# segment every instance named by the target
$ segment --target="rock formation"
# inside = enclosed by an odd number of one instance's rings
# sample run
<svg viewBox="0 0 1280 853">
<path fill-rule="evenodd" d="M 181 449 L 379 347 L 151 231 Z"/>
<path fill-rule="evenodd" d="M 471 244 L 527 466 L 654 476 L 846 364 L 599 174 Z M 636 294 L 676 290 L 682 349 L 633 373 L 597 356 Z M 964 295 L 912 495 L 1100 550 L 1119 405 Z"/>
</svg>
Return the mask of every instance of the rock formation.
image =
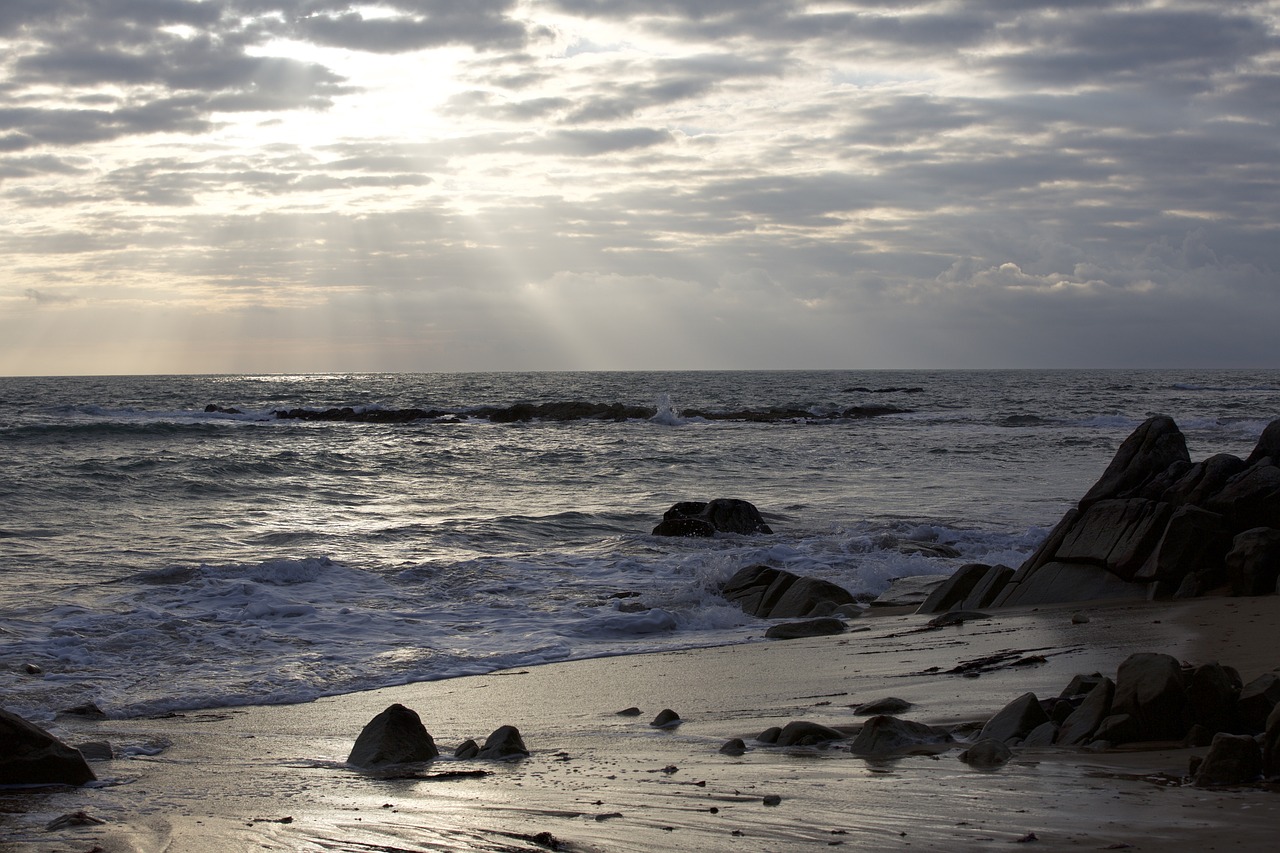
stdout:
<svg viewBox="0 0 1280 853">
<path fill-rule="evenodd" d="M 1280 419 L 1268 425 L 1247 460 L 1223 454 L 1192 464 L 1184 437 L 1172 419 L 1158 415 L 1147 420 L 1124 441 L 1104 473 L 1015 573 L 1001 567 L 963 566 L 921 606 L 921 612 L 934 613 L 954 608 L 1020 606 L 1111 598 L 1188 597 L 1227 587 L 1233 595 L 1274 594 L 1280 574 Z"/>
<path fill-rule="evenodd" d="M 432 737 L 424 727 L 417 713 L 400 704 L 393 704 L 370 721 L 360 733 L 347 759 L 349 764 L 364 768 L 374 768 L 392 764 L 429 761 L 437 757 L 439 753 Z"/>
</svg>

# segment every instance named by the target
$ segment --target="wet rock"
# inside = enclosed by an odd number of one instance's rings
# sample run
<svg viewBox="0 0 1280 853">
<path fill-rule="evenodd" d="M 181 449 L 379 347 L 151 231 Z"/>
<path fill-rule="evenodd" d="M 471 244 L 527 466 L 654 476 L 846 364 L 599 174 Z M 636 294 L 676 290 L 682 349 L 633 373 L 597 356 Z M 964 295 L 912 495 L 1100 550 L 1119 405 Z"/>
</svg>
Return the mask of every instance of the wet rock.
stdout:
<svg viewBox="0 0 1280 853">
<path fill-rule="evenodd" d="M 1129 714 L 1137 723 L 1141 740 L 1181 740 L 1189 728 L 1189 722 L 1184 679 L 1179 661 L 1171 656 L 1153 653 L 1137 653 L 1126 659 L 1118 668 L 1113 706 L 1114 713 Z"/>
<path fill-rule="evenodd" d="M 677 726 L 683 722 L 679 715 L 674 711 L 670 709 L 662 709 L 649 725 L 656 728 L 668 728 Z"/>
<path fill-rule="evenodd" d="M 1240 724 L 1246 732 L 1259 732 L 1264 730 L 1270 715 L 1280 702 L 1280 676 L 1272 671 L 1258 676 L 1240 689 L 1236 705 Z"/>
<path fill-rule="evenodd" d="M 776 741 L 777 746 L 804 746 L 815 745 L 845 739 L 846 735 L 838 730 L 816 723 L 805 721 L 793 721 L 786 724 L 781 730 Z"/>
<path fill-rule="evenodd" d="M 81 754 L 45 730 L 17 715 L 0 709 L 0 771 L 0 785 L 25 785 L 58 784 L 78 786 L 97 779 Z"/>
<path fill-rule="evenodd" d="M 765 638 L 784 640 L 836 635 L 844 633 L 847 627 L 843 620 L 833 617 L 824 617 L 805 621 L 785 623 L 772 626 L 765 632 Z"/>
<path fill-rule="evenodd" d="M 35 664 L 28 663 L 23 666 L 23 672 L 29 675 L 39 675 L 43 674 L 42 668 Z"/>
<path fill-rule="evenodd" d="M 400 704 L 393 704 L 370 721 L 359 735 L 347 759 L 350 765 L 365 768 L 374 768 L 394 764 L 428 761 L 437 757 L 439 753 L 433 739 L 423 725 L 417 713 Z"/>
<path fill-rule="evenodd" d="M 1190 463 L 1185 438 L 1171 417 L 1155 416 L 1143 423 L 1123 442 L 1102 476 L 1081 500 L 1081 506 L 1088 506 L 1100 500 L 1126 496 L 1136 492 L 1176 463 Z"/>
<path fill-rule="evenodd" d="M 913 703 L 896 697 L 887 697 L 854 706 L 854 713 L 861 716 L 874 715 L 894 715 L 902 713 L 913 707 Z"/>
<path fill-rule="evenodd" d="M 458 746 L 454 753 L 454 757 L 461 760 L 468 760 L 477 757 L 480 751 L 480 745 L 473 739 L 468 739 Z"/>
<path fill-rule="evenodd" d="M 893 579 L 885 591 L 870 603 L 872 607 L 899 607 L 910 606 L 919 608 L 935 590 L 949 579 L 950 575 L 939 574 L 935 575 L 918 575 Z"/>
<path fill-rule="evenodd" d="M 75 716 L 93 719 L 105 719 L 107 715 L 95 702 L 87 702 L 80 705 L 60 710 L 59 715 Z"/>
<path fill-rule="evenodd" d="M 716 532 L 743 534 L 771 534 L 772 530 L 752 503 L 740 499 L 718 498 L 708 502 L 688 501 L 675 504 L 664 515 L 663 520 L 653 531 L 653 535 L 667 536 L 710 535 Z M 691 529 L 704 530 L 709 529 L 710 533 L 689 533 Z M 692 526 L 686 525 L 688 521 L 698 522 Z"/>
<path fill-rule="evenodd" d="M 990 614 L 978 611 L 960 610 L 952 610 L 930 619 L 927 624 L 930 628 L 938 628 L 962 625 L 966 622 L 983 620 L 991 618 Z"/>
<path fill-rule="evenodd" d="M 1272 527 L 1257 527 L 1238 534 L 1232 542 L 1231 550 L 1225 556 L 1226 576 L 1233 595 L 1242 596 L 1270 595 L 1277 591 L 1277 580 L 1280 576 L 1280 530 Z"/>
<path fill-rule="evenodd" d="M 1221 732 L 1234 732 L 1237 726 L 1237 703 L 1241 688 L 1239 681 L 1225 668 L 1215 662 L 1194 667 L 1186 679 L 1186 696 L 1190 722 L 1203 728 L 1210 734 Z M 1265 713 L 1258 722 L 1265 722 Z"/>
<path fill-rule="evenodd" d="M 740 756 L 746 753 L 747 749 L 744 741 L 740 738 L 732 738 L 724 743 L 719 750 L 720 754 L 731 756 Z"/>
<path fill-rule="evenodd" d="M 979 733 L 979 740 L 991 739 L 1007 743 L 1024 738 L 1035 728 L 1050 721 L 1034 693 L 1028 692 L 1014 700 L 989 720 Z"/>
<path fill-rule="evenodd" d="M 885 757 L 921 753 L 932 753 L 944 750 L 955 742 L 949 732 L 923 724 L 887 715 L 877 715 L 869 719 L 850 746 L 851 753 L 864 757 Z"/>
<path fill-rule="evenodd" d="M 530 754 L 523 740 L 519 731 L 515 726 L 503 725 L 490 734 L 484 745 L 480 750 L 477 757 L 483 759 L 505 759 L 519 757 L 526 757 Z"/>
<path fill-rule="evenodd" d="M 960 551 L 952 546 L 941 543 L 913 540 L 901 540 L 895 548 L 900 552 L 907 555 L 917 555 L 929 557 L 948 558 L 955 558 L 961 556 Z"/>
<path fill-rule="evenodd" d="M 86 761 L 108 761 L 114 759 L 114 751 L 112 745 L 106 741 L 91 741 L 78 744 L 75 748 L 79 751 Z"/>
<path fill-rule="evenodd" d="M 1131 714 L 1110 714 L 1103 719 L 1094 733 L 1089 745 L 1105 744 L 1107 748 L 1117 745 L 1135 742 L 1143 739 L 1143 734 L 1136 719 Z"/>
<path fill-rule="evenodd" d="M 728 600 L 737 604 L 748 614 L 764 618 L 801 618 L 820 615 L 828 615 L 840 606 L 856 604 L 856 599 L 848 591 L 830 582 L 814 578 L 801 577 L 787 571 L 764 565 L 753 565 L 738 571 L 721 587 L 721 594 Z"/>
<path fill-rule="evenodd" d="M 1058 740 L 1059 724 L 1051 720 L 1033 729 L 1021 742 L 1020 746 L 1031 748 L 1044 748 L 1052 745 Z"/>
<path fill-rule="evenodd" d="M 917 612 L 923 614 L 943 613 L 956 607 L 961 606 L 992 567 L 981 563 L 970 563 L 961 566 L 948 579 L 933 590 L 920 606 Z"/>
<path fill-rule="evenodd" d="M 1280 776 L 1280 706 L 1276 707 L 1268 717 L 1264 734 L 1262 739 L 1263 753 L 1263 773 L 1269 778 Z"/>
<path fill-rule="evenodd" d="M 981 769 L 995 769 L 1003 766 L 1012 758 L 1012 750 L 1002 741 L 994 739 L 983 739 L 978 741 L 972 746 L 960 753 L 959 759 L 973 767 Z"/>
<path fill-rule="evenodd" d="M 634 716 L 640 716 L 642 712 L 639 708 L 633 706 L 616 712 L 616 715 L 621 716 L 633 717 Z"/>
<path fill-rule="evenodd" d="M 774 726 L 768 728 L 760 733 L 755 739 L 758 743 L 768 745 L 775 745 L 777 742 L 782 730 L 781 727 Z"/>
<path fill-rule="evenodd" d="M 771 807 L 780 805 L 782 801 L 781 795 L 771 794 L 763 796 L 762 805 Z"/>
<path fill-rule="evenodd" d="M 1101 678 L 1076 709 L 1064 720 L 1058 733 L 1057 742 L 1062 745 L 1075 746 L 1082 745 L 1092 738 L 1105 718 L 1110 715 L 1115 691 L 1115 684 L 1110 678 Z"/>
<path fill-rule="evenodd" d="M 1220 733 L 1214 737 L 1208 753 L 1195 772 L 1194 783 L 1195 787 L 1206 787 L 1248 784 L 1261 779 L 1263 763 L 1261 750 L 1256 740 L 1251 736 Z"/>
</svg>

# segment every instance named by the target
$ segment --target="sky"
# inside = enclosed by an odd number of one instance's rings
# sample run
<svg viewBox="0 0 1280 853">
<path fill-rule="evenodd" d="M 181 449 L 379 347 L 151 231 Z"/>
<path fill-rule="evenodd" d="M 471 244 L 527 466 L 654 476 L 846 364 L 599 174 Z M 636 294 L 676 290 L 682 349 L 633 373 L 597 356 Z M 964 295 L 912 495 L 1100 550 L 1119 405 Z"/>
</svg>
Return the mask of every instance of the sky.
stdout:
<svg viewBox="0 0 1280 853">
<path fill-rule="evenodd" d="M 0 375 L 412 371 L 1027 367 L 1280 367 L 1280 1 L 767 0 L 5 0 L 0 1 Z"/>
</svg>

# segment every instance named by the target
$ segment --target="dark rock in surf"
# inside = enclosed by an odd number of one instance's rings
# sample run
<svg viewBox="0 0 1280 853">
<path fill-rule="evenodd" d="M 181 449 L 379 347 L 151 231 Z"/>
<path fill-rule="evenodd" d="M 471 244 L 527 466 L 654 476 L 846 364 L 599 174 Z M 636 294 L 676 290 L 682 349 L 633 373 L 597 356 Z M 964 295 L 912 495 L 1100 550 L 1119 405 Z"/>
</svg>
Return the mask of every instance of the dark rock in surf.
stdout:
<svg viewBox="0 0 1280 853">
<path fill-rule="evenodd" d="M 96 779 L 81 753 L 38 726 L 15 714 L 0 709 L 0 776 L 0 785 L 33 785 L 56 784 L 79 786 Z"/>
<path fill-rule="evenodd" d="M 679 725 L 683 722 L 678 713 L 670 709 L 662 709 L 649 725 L 655 728 L 672 728 Z"/>
<path fill-rule="evenodd" d="M 837 635 L 845 632 L 846 626 L 843 620 L 833 617 L 821 617 L 814 619 L 798 622 L 784 623 L 772 626 L 765 631 L 765 637 L 771 639 L 786 640 Z"/>
<path fill-rule="evenodd" d="M 756 534 L 769 534 L 773 532 L 754 505 L 742 499 L 718 498 L 708 502 L 690 501 L 677 503 L 664 513 L 663 521 L 653 529 L 653 535 L 668 536 L 710 536 L 717 532 L 747 535 Z"/>
<path fill-rule="evenodd" d="M 473 739 L 468 739 L 458 746 L 454 752 L 454 757 L 461 760 L 467 760 L 477 757 L 480 751 L 480 745 Z"/>
<path fill-rule="evenodd" d="M 763 565 L 755 565 L 739 570 L 721 587 L 721 593 L 726 599 L 739 605 L 746 613 L 763 618 L 799 618 L 828 616 L 841 606 L 856 603 L 855 597 L 846 590 L 830 582 L 814 578 L 803 578 L 787 571 Z"/>
<path fill-rule="evenodd" d="M 365 768 L 374 768 L 394 764 L 429 761 L 437 757 L 439 753 L 432 737 L 424 727 L 417 713 L 400 704 L 393 704 L 370 721 L 360 733 L 347 759 L 350 765 Z"/>
</svg>

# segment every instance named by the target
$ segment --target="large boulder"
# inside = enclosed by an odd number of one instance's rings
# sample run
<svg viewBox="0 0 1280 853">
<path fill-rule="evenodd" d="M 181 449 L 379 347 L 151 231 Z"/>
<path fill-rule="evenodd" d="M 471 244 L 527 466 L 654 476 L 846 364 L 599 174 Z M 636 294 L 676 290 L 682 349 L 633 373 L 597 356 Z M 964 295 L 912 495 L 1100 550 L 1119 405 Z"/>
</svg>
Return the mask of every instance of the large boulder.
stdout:
<svg viewBox="0 0 1280 853">
<path fill-rule="evenodd" d="M 1085 508 L 1100 500 L 1129 496 L 1137 493 L 1176 463 L 1190 463 L 1185 438 L 1171 417 L 1154 416 L 1143 423 L 1123 442 L 1102 476 L 1080 501 L 1081 509 Z"/>
<path fill-rule="evenodd" d="M 1221 733 L 1214 736 L 1208 753 L 1200 764 L 1194 776 L 1194 785 L 1198 787 L 1210 787 L 1249 784 L 1259 780 L 1263 771 L 1263 761 L 1262 750 L 1254 737 Z"/>
<path fill-rule="evenodd" d="M 400 704 L 393 704 L 372 719 L 361 731 L 347 759 L 350 765 L 365 768 L 374 768 L 394 764 L 429 761 L 437 757 L 439 753 L 432 737 L 424 727 L 417 713 Z"/>
<path fill-rule="evenodd" d="M 1085 696 L 1084 700 L 1064 720 L 1057 734 L 1057 743 L 1070 746 L 1082 745 L 1090 740 L 1101 726 L 1104 720 L 1110 715 L 1115 692 L 1115 683 L 1109 678 L 1103 677 Z"/>
<path fill-rule="evenodd" d="M 60 784 L 78 786 L 96 780 L 94 774 L 79 751 L 67 745 L 40 727 L 13 713 L 0 709 L 0 785 L 31 785 Z"/>
<path fill-rule="evenodd" d="M 1274 594 L 1277 590 L 1277 581 L 1280 576 L 1280 529 L 1272 527 L 1259 527 L 1242 532 L 1234 538 L 1231 549 L 1225 557 L 1227 579 L 1233 595 L 1252 596 Z"/>
<path fill-rule="evenodd" d="M 1113 714 L 1127 714 L 1137 722 L 1138 739 L 1146 741 L 1180 740 L 1186 735 L 1190 724 L 1185 681 L 1179 660 L 1169 655 L 1154 653 L 1137 653 L 1128 657 L 1118 668 L 1113 706 Z"/>
<path fill-rule="evenodd" d="M 663 520 L 652 531 L 653 535 L 668 536 L 711 536 L 718 532 L 741 534 L 771 534 L 772 530 L 752 503 L 740 499 L 718 498 L 708 502 L 692 501 L 679 502 L 664 513 Z"/>
<path fill-rule="evenodd" d="M 1169 585 L 1176 589 L 1188 575 L 1201 575 L 1207 578 L 1222 576 L 1225 556 L 1230 548 L 1232 538 L 1222 515 L 1191 505 L 1182 505 L 1173 512 L 1156 547 L 1151 549 L 1143 566 L 1138 569 L 1133 579 L 1140 581 L 1158 581 Z"/>
</svg>

